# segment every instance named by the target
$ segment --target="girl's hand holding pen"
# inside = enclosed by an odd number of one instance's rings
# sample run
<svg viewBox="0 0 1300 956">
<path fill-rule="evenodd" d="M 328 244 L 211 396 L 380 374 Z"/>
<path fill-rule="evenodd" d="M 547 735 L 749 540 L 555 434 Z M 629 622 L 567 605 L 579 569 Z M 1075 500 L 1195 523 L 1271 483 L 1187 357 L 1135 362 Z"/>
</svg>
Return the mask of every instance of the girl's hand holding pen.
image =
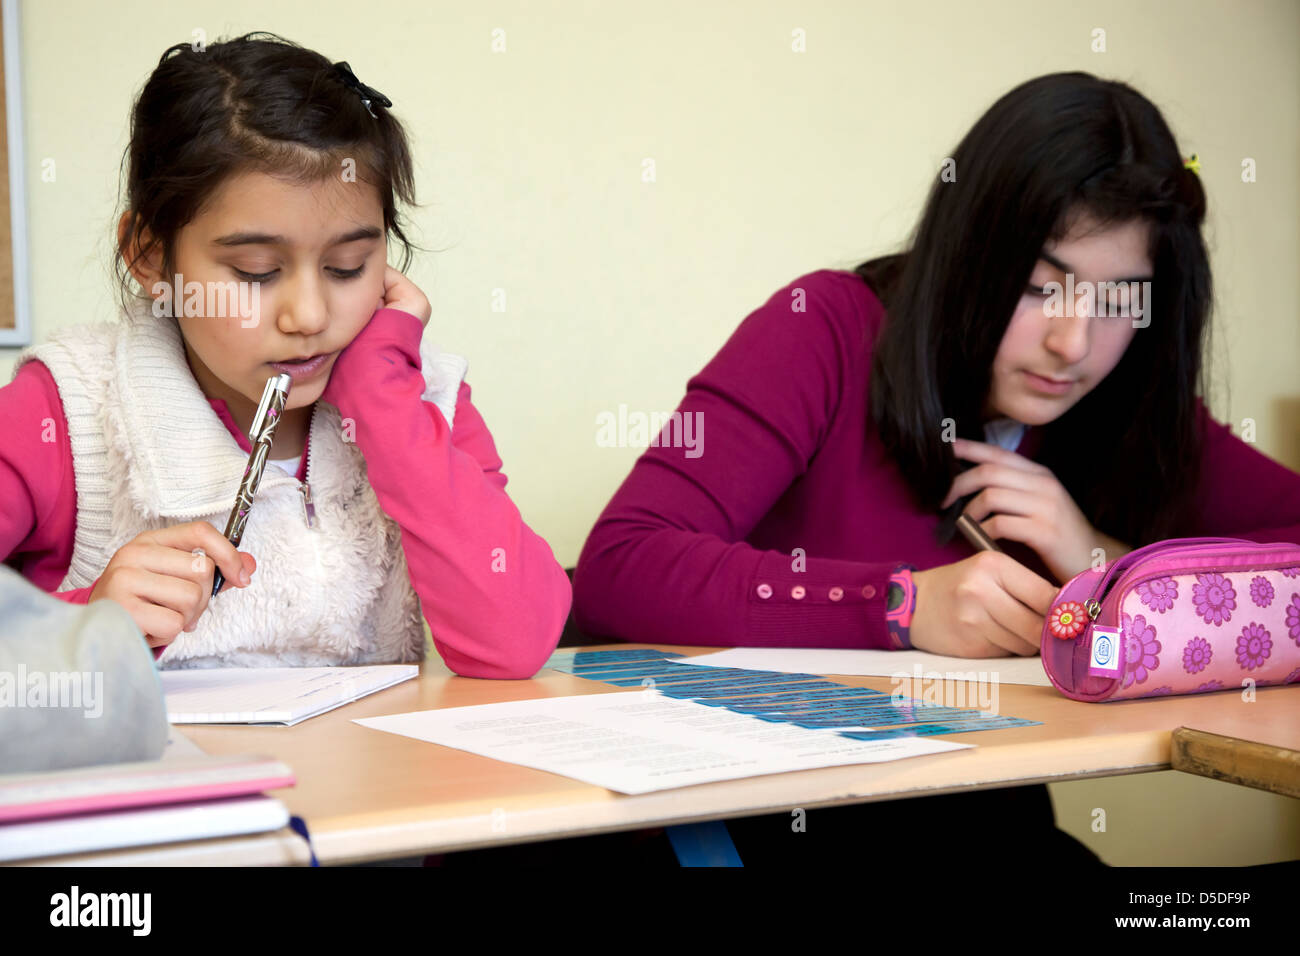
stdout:
<svg viewBox="0 0 1300 956">
<path fill-rule="evenodd" d="M 909 634 L 913 648 L 956 657 L 991 657 L 1035 654 L 1039 648 L 1042 626 L 1058 588 L 1002 552 L 982 551 L 962 561 L 911 573 L 916 590 L 916 603 Z"/>
<path fill-rule="evenodd" d="M 117 550 L 92 589 L 89 601 L 110 597 L 129 611 L 151 647 L 166 646 L 183 631 L 192 631 L 209 603 L 215 569 L 219 566 L 226 579 L 223 591 L 232 586 L 247 587 L 257 566 L 252 555 L 238 550 L 209 522 L 197 521 L 142 533 Z"/>
<path fill-rule="evenodd" d="M 958 459 L 978 463 L 957 476 L 941 507 L 946 508 L 957 500 L 978 491 L 963 511 L 978 523 L 990 538 L 1018 541 L 1033 549 L 1061 583 L 1091 566 L 1094 548 L 1103 548 L 1105 562 L 1111 562 L 1131 549 L 1094 528 L 1050 469 L 1018 454 L 992 444 L 956 439 L 953 452 Z"/>
</svg>

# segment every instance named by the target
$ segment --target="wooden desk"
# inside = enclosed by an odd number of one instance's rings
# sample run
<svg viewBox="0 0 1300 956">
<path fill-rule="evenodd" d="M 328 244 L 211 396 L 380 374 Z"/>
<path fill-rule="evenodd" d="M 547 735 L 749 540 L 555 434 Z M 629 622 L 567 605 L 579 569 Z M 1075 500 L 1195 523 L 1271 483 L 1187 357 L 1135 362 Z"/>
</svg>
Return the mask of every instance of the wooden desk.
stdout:
<svg viewBox="0 0 1300 956">
<path fill-rule="evenodd" d="M 1295 713 L 1282 709 L 1258 711 L 1235 695 L 1239 703 L 1235 713 L 1197 715 L 1172 734 L 1171 763 L 1173 769 L 1293 797 L 1300 798 L 1300 721 Z"/>
<path fill-rule="evenodd" d="M 489 681 L 455 677 L 438 661 L 427 661 L 419 678 L 292 727 L 209 726 L 184 728 L 197 745 L 213 754 L 260 753 L 278 757 L 295 770 L 298 786 L 271 792 L 308 822 L 321 864 L 365 861 L 833 805 L 1170 769 L 1170 732 L 1185 726 L 1208 726 L 1249 713 L 1251 720 L 1300 724 L 1300 692 L 1288 687 L 1260 689 L 1256 702 L 1245 705 L 1235 692 L 1099 704 L 1073 702 L 1048 687 L 1000 685 L 999 713 L 1043 721 L 1037 726 L 954 735 L 944 738 L 978 745 L 974 749 L 878 764 L 817 769 L 700 785 L 635 796 L 621 795 L 571 779 L 355 725 L 354 718 L 501 701 L 595 693 L 638 693 L 547 670 L 530 681 Z M 306 863 L 305 844 L 288 831 L 269 834 L 61 858 L 48 862 L 126 865 L 269 865 Z M 842 683 L 892 691 L 890 678 L 844 677 Z M 688 654 L 717 650 L 660 646 Z M 900 690 L 911 694 L 910 680 Z"/>
</svg>

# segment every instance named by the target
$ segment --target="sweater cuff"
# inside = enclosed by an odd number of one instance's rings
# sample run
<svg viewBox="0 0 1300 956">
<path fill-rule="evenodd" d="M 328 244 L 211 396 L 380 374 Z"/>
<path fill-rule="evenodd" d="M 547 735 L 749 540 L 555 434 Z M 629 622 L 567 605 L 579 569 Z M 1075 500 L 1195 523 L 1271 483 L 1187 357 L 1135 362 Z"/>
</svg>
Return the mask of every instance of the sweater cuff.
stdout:
<svg viewBox="0 0 1300 956">
<path fill-rule="evenodd" d="M 419 348 L 424 328 L 417 317 L 397 309 L 386 308 L 378 310 L 349 346 L 344 349 L 334 367 L 321 398 L 342 411 L 353 407 L 352 399 L 412 375 L 423 384 L 422 363 Z"/>
<path fill-rule="evenodd" d="M 898 562 L 868 563 L 787 555 L 777 552 L 764 552 L 747 587 L 748 631 L 755 646 L 778 647 L 828 647 L 870 649 L 892 649 L 885 618 L 888 579 Z"/>
<path fill-rule="evenodd" d="M 397 345 L 401 351 L 418 359 L 419 353 L 419 344 L 423 336 L 424 326 L 418 317 L 399 309 L 385 307 L 377 311 L 370 321 L 370 328 L 366 331 L 371 343 L 377 350 L 389 345 Z"/>
<path fill-rule="evenodd" d="M 93 583 L 91 586 L 85 588 L 61 591 L 51 593 L 51 596 L 71 604 L 80 604 L 84 605 L 88 604 L 89 597 L 94 587 Z"/>
</svg>

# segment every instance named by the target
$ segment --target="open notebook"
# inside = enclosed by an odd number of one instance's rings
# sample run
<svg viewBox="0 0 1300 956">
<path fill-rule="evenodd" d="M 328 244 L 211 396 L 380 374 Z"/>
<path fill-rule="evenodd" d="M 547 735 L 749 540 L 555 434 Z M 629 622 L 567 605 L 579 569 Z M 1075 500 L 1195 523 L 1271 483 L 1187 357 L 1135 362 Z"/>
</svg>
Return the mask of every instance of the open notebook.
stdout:
<svg viewBox="0 0 1300 956">
<path fill-rule="evenodd" d="M 292 725 L 378 691 L 418 676 L 418 664 L 346 667 L 264 668 L 228 668 L 161 671 L 169 721 L 174 724 L 240 723 Z"/>
</svg>

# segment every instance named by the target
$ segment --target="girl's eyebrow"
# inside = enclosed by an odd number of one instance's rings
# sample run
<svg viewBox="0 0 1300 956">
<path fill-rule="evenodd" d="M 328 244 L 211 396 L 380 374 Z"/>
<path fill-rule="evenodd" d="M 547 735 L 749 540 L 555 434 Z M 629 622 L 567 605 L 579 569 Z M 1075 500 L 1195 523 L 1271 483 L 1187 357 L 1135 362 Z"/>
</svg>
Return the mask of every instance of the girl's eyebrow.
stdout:
<svg viewBox="0 0 1300 956">
<path fill-rule="evenodd" d="M 1074 269 L 1045 251 L 1040 251 L 1039 258 L 1048 263 L 1063 273 L 1073 273 Z M 1110 280 L 1109 281 L 1118 284 L 1134 282 L 1153 281 L 1153 275 L 1140 276 Z"/>
<path fill-rule="evenodd" d="M 284 236 L 254 232 L 236 232 L 214 239 L 212 244 L 224 247 L 231 247 L 243 245 L 289 245 L 288 240 Z M 331 240 L 327 245 L 331 247 L 365 239 L 376 239 L 382 236 L 382 231 L 377 226 L 365 226 L 344 233 Z"/>
</svg>

